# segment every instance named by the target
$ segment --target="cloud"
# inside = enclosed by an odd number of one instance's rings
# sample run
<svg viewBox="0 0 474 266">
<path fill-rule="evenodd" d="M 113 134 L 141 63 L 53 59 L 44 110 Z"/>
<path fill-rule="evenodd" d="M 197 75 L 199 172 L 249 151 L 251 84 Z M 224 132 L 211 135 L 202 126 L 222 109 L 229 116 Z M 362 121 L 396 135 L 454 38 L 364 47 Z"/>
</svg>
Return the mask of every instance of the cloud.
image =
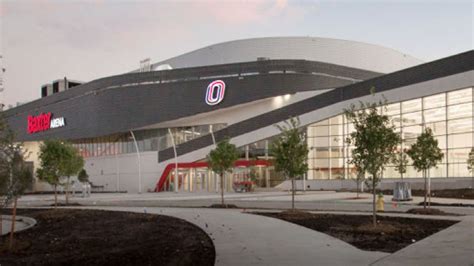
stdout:
<svg viewBox="0 0 474 266">
<path fill-rule="evenodd" d="M 254 23 L 261 23 L 275 18 L 284 19 L 284 17 L 291 16 L 296 13 L 300 15 L 303 14 L 304 9 L 297 5 L 292 5 L 286 0 L 279 0 L 273 1 L 269 0 L 225 1 L 200 1 L 192 3 L 190 7 L 194 10 L 196 15 L 203 14 L 202 20 L 212 20 L 213 22 L 231 26 L 242 25 Z"/>
</svg>

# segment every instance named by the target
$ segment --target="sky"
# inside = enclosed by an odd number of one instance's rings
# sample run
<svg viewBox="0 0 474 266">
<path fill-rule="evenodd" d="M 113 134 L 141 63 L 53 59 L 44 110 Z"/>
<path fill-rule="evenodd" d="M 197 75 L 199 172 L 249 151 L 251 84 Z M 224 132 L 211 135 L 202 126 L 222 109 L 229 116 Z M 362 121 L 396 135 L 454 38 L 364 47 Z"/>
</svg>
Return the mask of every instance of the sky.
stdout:
<svg viewBox="0 0 474 266">
<path fill-rule="evenodd" d="M 389 47 L 426 61 L 430 61 L 473 49 L 473 0 L 419 1 L 398 0 L 346 1 L 226 0 L 125 1 L 117 0 L 0 0 L 0 53 L 3 57 L 0 62 L 6 70 L 3 76 L 4 92 L 0 94 L 0 102 L 13 105 L 17 102 L 26 102 L 39 98 L 41 85 L 66 76 L 70 79 L 87 81 L 106 76 L 127 72 L 138 68 L 140 59 L 150 58 L 153 63 L 216 43 L 244 38 L 279 36 L 305 36 L 334 38 L 358 41 Z"/>
</svg>

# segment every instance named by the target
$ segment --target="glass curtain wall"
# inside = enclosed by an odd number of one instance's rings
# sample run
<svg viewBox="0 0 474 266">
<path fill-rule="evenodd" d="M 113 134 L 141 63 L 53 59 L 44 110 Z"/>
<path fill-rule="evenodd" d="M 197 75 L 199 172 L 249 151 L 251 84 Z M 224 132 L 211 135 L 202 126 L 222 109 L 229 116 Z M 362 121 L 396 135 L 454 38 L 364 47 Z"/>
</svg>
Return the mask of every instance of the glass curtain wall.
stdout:
<svg viewBox="0 0 474 266">
<path fill-rule="evenodd" d="M 117 134 L 102 137 L 86 139 L 81 139 L 73 141 L 73 145 L 78 149 L 84 158 L 115 155 L 121 154 L 134 153 L 136 152 L 134 141 L 129 131 L 125 133 Z M 151 129 L 134 131 L 138 147 L 140 152 L 155 151 L 159 151 L 168 148 L 172 146 L 172 140 L 167 128 L 161 128 L 159 129 Z M 186 127 L 172 128 L 171 131 L 177 145 L 210 133 L 210 131 L 216 131 L 225 127 L 225 124 L 215 124 L 213 125 L 203 125 Z"/>
<path fill-rule="evenodd" d="M 401 102 L 388 105 L 386 108 L 382 108 L 382 112 L 390 117 L 392 122 L 396 127 L 397 132 L 401 134 L 403 141 L 399 149 L 407 149 L 414 143 L 425 127 L 431 128 L 444 154 L 444 158 L 437 168 L 430 169 L 430 177 L 468 177 L 467 158 L 474 141 L 473 130 L 474 121 L 473 114 L 473 88 L 467 88 L 459 90 Z M 355 168 L 346 162 L 350 160 L 353 147 L 349 146 L 344 141 L 355 128 L 351 125 L 342 114 L 311 125 L 307 128 L 309 151 L 309 166 L 308 179 L 346 179 L 355 177 Z M 399 178 L 400 176 L 393 165 L 388 165 L 382 176 L 389 178 Z M 410 161 L 407 171 L 403 177 L 422 177 L 421 173 L 416 171 Z"/>
</svg>

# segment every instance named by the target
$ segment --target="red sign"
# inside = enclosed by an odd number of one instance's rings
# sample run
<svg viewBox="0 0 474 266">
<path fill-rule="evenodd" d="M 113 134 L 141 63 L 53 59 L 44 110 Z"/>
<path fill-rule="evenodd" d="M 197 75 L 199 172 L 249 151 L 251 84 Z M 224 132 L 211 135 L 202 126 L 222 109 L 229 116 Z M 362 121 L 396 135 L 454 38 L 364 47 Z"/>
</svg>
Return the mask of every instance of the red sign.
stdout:
<svg viewBox="0 0 474 266">
<path fill-rule="evenodd" d="M 52 114 L 50 112 L 45 114 L 43 113 L 37 116 L 28 116 L 28 133 L 31 134 L 48 130 L 50 129 L 51 122 L 51 118 Z"/>
</svg>

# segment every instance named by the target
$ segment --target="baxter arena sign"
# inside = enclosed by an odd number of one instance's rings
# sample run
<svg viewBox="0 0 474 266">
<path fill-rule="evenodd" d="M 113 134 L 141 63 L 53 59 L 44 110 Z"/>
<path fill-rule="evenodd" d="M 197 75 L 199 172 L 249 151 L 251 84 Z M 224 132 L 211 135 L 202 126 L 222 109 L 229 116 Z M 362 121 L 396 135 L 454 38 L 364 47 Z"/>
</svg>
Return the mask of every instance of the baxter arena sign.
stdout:
<svg viewBox="0 0 474 266">
<path fill-rule="evenodd" d="M 28 127 L 27 129 L 29 134 L 31 134 L 48 130 L 65 126 L 65 121 L 64 117 L 54 118 L 52 118 L 52 113 L 50 112 L 48 113 L 41 113 L 40 115 L 36 116 L 28 116 Z"/>
</svg>

